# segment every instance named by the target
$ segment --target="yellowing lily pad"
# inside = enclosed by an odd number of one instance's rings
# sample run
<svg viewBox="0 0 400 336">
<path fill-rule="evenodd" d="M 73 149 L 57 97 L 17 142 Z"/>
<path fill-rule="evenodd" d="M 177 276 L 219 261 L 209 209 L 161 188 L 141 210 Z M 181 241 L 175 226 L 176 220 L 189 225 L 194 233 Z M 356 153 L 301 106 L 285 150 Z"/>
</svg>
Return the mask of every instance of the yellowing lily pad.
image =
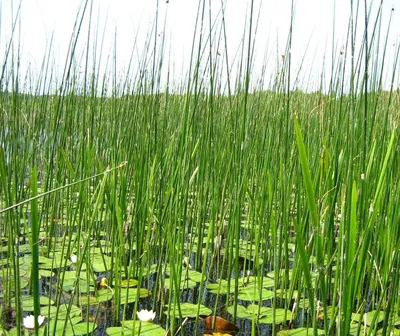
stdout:
<svg viewBox="0 0 400 336">
<path fill-rule="evenodd" d="M 138 283 L 139 282 L 135 279 L 125 279 L 127 280 L 122 280 L 121 283 L 121 287 L 136 287 Z"/>
</svg>

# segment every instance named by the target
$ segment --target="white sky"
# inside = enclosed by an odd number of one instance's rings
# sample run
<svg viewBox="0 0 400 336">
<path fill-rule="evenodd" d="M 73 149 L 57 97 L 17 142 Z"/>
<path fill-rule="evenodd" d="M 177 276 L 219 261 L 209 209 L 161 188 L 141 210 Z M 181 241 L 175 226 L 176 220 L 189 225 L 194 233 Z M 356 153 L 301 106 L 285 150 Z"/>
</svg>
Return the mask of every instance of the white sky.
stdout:
<svg viewBox="0 0 400 336">
<path fill-rule="evenodd" d="M 169 0 L 168 4 L 163 0 L 93 0 L 92 28 L 89 49 L 91 55 L 95 49 L 99 52 L 102 44 L 101 61 L 96 61 L 97 65 L 101 64 L 102 71 L 110 74 L 113 54 L 116 45 L 116 69 L 120 79 L 126 74 L 133 49 L 133 67 L 140 62 L 143 53 L 152 51 L 146 45 L 154 25 L 157 5 L 159 18 L 157 32 L 160 44 L 164 35 L 166 46 L 163 58 L 165 62 L 163 76 L 164 82 L 168 66 L 171 73 L 170 84 L 177 86 L 184 83 L 188 71 L 196 18 L 199 4 L 204 0 Z M 350 12 L 350 0 L 296 0 L 293 42 L 291 50 L 292 60 L 292 85 L 305 89 L 318 89 L 322 72 L 329 78 L 332 56 L 333 19 L 335 16 L 335 57 L 339 57 L 339 51 L 345 46 Z M 21 64 L 21 81 L 36 83 L 43 59 L 49 58 L 46 54 L 52 35 L 53 41 L 50 57 L 55 70 L 61 73 L 65 63 L 67 52 L 75 21 L 82 6 L 83 0 L 22 0 L 20 19 L 15 36 L 14 51 L 20 46 Z M 261 74 L 262 66 L 266 66 L 266 87 L 271 82 L 286 46 L 290 24 L 291 0 L 254 0 L 255 16 L 259 16 L 255 46 L 255 57 L 253 65 L 253 81 L 258 80 Z M 234 59 L 242 40 L 250 8 L 251 0 L 225 0 L 225 18 L 227 33 L 227 50 L 229 62 L 237 69 L 236 61 L 241 58 L 240 54 Z M 398 46 L 400 31 L 400 0 L 384 1 L 383 8 L 380 46 L 382 50 L 392 6 L 394 9 L 386 57 L 385 84 L 387 88 L 393 71 L 393 56 Z M 0 65 L 4 65 L 4 58 L 6 47 L 10 40 L 11 24 L 21 0 L 0 0 Z M 77 48 L 77 61 L 80 65 L 80 69 L 84 69 L 84 53 L 88 32 L 89 12 L 87 12 Z M 208 16 L 210 2 L 212 21 L 216 20 L 216 35 L 221 31 L 221 0 L 206 0 L 206 16 Z M 380 1 L 367 0 L 368 6 L 372 7 L 371 21 L 375 19 Z M 226 57 L 221 37 L 221 47 L 215 47 L 215 57 L 217 48 L 222 57 Z M 359 21 L 360 28 L 357 32 L 359 41 L 363 33 L 363 21 Z M 360 14 L 364 15 L 363 0 L 360 0 Z M 373 61 L 381 62 L 381 58 L 375 55 Z M 298 74 L 299 82 L 293 82 Z M 396 75 L 396 88 L 398 85 L 398 75 Z M 93 39 L 97 31 L 97 42 Z M 304 57 L 303 67 L 299 70 Z M 136 73 L 132 69 L 132 77 Z"/>
</svg>

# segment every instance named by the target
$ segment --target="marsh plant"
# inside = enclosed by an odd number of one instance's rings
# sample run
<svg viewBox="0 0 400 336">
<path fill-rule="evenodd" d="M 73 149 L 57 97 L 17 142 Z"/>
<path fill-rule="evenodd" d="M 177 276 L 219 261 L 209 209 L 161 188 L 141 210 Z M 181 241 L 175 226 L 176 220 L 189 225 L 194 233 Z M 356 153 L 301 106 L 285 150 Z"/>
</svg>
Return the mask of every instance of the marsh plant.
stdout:
<svg viewBox="0 0 400 336">
<path fill-rule="evenodd" d="M 277 55 L 274 77 L 265 79 L 265 68 L 255 68 L 253 61 L 258 40 L 257 21 L 258 13 L 251 0 L 237 57 L 229 60 L 225 32 L 225 1 L 217 15 L 212 16 L 206 0 L 199 0 L 190 63 L 178 86 L 170 80 L 171 64 L 163 62 L 168 51 L 165 39 L 158 37 L 159 16 L 149 30 L 145 48 L 132 51 L 132 66 L 123 74 L 117 72 L 117 48 L 108 58 L 104 69 L 101 30 L 93 23 L 92 2 L 84 1 L 77 16 L 63 70 L 54 66 L 51 42 L 38 74 L 21 73 L 18 28 L 21 23 L 18 9 L 13 14 L 13 36 L 1 45 L 0 110 L 0 290 L 1 313 L 0 334 L 23 335 L 29 317 L 29 329 L 38 335 L 71 334 L 159 335 L 181 333 L 201 333 L 206 316 L 222 315 L 213 321 L 229 320 L 245 333 L 289 335 L 294 329 L 299 334 L 351 335 L 399 333 L 400 232 L 399 131 L 400 94 L 396 86 L 399 49 L 396 45 L 393 64 L 385 64 L 391 20 L 382 22 L 382 6 L 372 12 L 352 0 L 346 48 L 333 44 L 332 69 L 321 72 L 320 85 L 306 92 L 293 84 L 297 74 L 292 68 L 291 51 L 296 26 L 293 6 L 291 24 L 284 55 Z M 390 88 L 383 88 L 384 68 L 391 72 Z M 365 24 L 364 34 L 358 35 L 356 26 Z M 80 40 L 86 41 L 82 50 L 78 49 Z"/>
</svg>

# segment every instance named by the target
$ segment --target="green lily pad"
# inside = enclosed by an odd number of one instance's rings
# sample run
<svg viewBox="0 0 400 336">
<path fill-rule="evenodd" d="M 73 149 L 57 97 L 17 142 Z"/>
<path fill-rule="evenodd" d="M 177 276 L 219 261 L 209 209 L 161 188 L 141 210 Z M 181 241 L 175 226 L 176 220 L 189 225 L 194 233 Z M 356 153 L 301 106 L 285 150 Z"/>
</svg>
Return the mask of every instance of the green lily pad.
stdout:
<svg viewBox="0 0 400 336">
<path fill-rule="evenodd" d="M 92 260 L 92 265 L 94 272 L 101 273 L 105 272 L 110 269 L 111 265 L 111 259 L 109 256 L 105 255 L 101 256 L 102 255 L 96 255 Z"/>
<path fill-rule="evenodd" d="M 314 335 L 313 330 L 313 328 L 305 328 L 301 327 L 303 328 L 298 328 L 290 330 L 283 330 L 277 333 L 277 336 L 286 336 L 290 335 L 303 336 L 312 336 Z M 317 329 L 317 335 L 325 335 L 324 331 L 319 329 Z"/>
<path fill-rule="evenodd" d="M 203 305 L 198 306 L 198 304 L 188 303 L 181 303 L 180 306 L 181 313 L 183 318 L 189 317 L 194 318 L 201 315 L 203 316 L 207 316 L 211 314 L 212 310 L 207 307 Z M 175 317 L 179 317 L 179 311 L 178 307 L 174 307 L 170 310 L 171 311 L 167 310 L 163 313 L 173 315 L 173 311 L 175 313 Z"/>
<path fill-rule="evenodd" d="M 143 269 L 143 276 L 148 276 L 154 274 L 158 271 L 158 265 L 156 264 L 152 264 L 150 267 L 150 268 Z"/>
<path fill-rule="evenodd" d="M 65 263 L 63 259 L 58 255 L 53 258 L 49 258 L 42 256 L 40 256 L 39 261 L 39 268 L 42 269 L 49 269 L 47 270 L 56 269 L 64 266 Z"/>
<path fill-rule="evenodd" d="M 286 314 L 286 319 L 285 316 L 285 309 L 275 308 L 275 320 L 273 319 L 274 313 L 274 309 L 270 307 L 260 307 L 254 304 L 250 304 L 247 308 L 241 305 L 237 305 L 237 309 L 236 316 L 239 318 L 248 319 L 252 320 L 254 317 L 258 318 L 259 323 L 271 324 L 275 323 L 276 324 L 280 324 L 290 319 L 291 314 L 289 310 Z M 234 306 L 229 306 L 226 310 L 232 315 L 234 315 Z"/>
<path fill-rule="evenodd" d="M 28 295 L 25 295 L 21 296 L 21 304 L 22 302 L 23 311 L 33 311 L 34 309 L 34 300 L 33 296 Z M 54 301 L 47 297 L 43 296 L 42 295 L 39 299 L 39 302 L 41 306 L 46 306 L 50 305 L 50 306 L 54 304 Z M 15 304 L 15 297 L 11 299 L 11 303 L 14 304 Z"/>
<path fill-rule="evenodd" d="M 367 335 L 369 334 L 368 331 L 369 328 L 365 329 L 365 327 L 362 323 L 361 325 L 361 327 L 359 323 L 352 322 L 351 324 L 350 322 L 350 327 L 349 334 L 352 336 L 358 335 L 358 329 L 360 326 L 360 335 Z"/>
<path fill-rule="evenodd" d="M 272 279 L 268 277 L 262 277 L 250 276 L 248 279 L 248 284 L 253 284 L 257 285 L 257 286 L 262 284 L 262 287 L 267 288 L 274 287 L 275 283 L 274 279 Z M 244 279 L 246 279 L 245 277 Z"/>
<path fill-rule="evenodd" d="M 127 328 L 121 327 L 110 327 L 106 329 L 106 331 L 107 335 L 112 336 L 128 336 L 132 335 L 132 330 Z"/>
<path fill-rule="evenodd" d="M 107 334 L 111 336 L 130 335 L 134 334 L 132 329 L 136 330 L 135 331 L 135 335 L 146 336 L 165 336 L 167 331 L 159 325 L 151 322 L 146 322 L 126 320 L 121 322 L 123 326 L 121 327 L 111 327 L 106 329 Z"/>
<path fill-rule="evenodd" d="M 136 288 L 121 288 L 120 292 L 121 302 L 123 304 L 131 303 L 134 302 L 139 298 L 143 298 L 149 296 L 149 292 L 148 289 L 144 288 L 140 288 L 138 294 L 138 289 Z"/>
<path fill-rule="evenodd" d="M 99 303 L 97 297 L 93 296 L 81 296 L 80 299 L 80 303 L 79 301 L 80 306 L 94 305 Z"/>
<path fill-rule="evenodd" d="M 387 335 L 389 332 L 390 336 L 400 336 L 400 329 L 394 328 L 393 328 L 390 330 L 388 329 L 385 334 L 383 334 L 383 330 L 382 329 L 378 331 L 377 330 L 377 335 L 386 335 Z"/>
<path fill-rule="evenodd" d="M 212 293 L 215 294 L 230 294 L 234 293 L 234 291 L 233 280 L 231 283 L 230 290 L 228 290 L 228 281 L 224 279 L 220 279 L 217 283 L 211 283 L 207 284 L 206 288 Z"/>
<path fill-rule="evenodd" d="M 237 305 L 236 317 L 245 319 L 249 318 L 249 315 L 245 307 L 241 305 Z M 233 317 L 234 313 L 234 307 L 236 306 L 229 306 L 227 309 L 227 310 Z"/>
<path fill-rule="evenodd" d="M 73 335 L 77 336 L 84 335 L 88 335 L 92 333 L 97 327 L 96 323 L 90 322 L 82 322 L 82 317 L 76 317 L 66 320 L 51 320 L 47 325 L 47 330 L 46 335 L 49 334 L 58 336 L 69 335 Z M 45 335 L 43 332 L 43 336 Z"/>
<path fill-rule="evenodd" d="M 61 305 L 57 307 L 53 306 L 49 306 L 50 310 L 49 309 L 50 316 L 47 316 L 51 318 L 56 318 L 60 320 L 63 320 L 67 318 L 71 318 L 73 317 L 80 316 L 82 312 L 80 308 L 72 304 L 70 308 L 68 304 L 61 304 Z M 44 310 L 42 310 L 46 315 L 48 311 Z M 57 315 L 57 311 L 58 309 L 58 313 Z"/>
<path fill-rule="evenodd" d="M 365 313 L 362 317 L 361 314 L 355 313 L 352 314 L 352 320 L 356 322 L 360 322 L 364 324 L 365 319 L 366 317 L 366 325 L 369 326 L 370 326 L 373 320 L 376 313 L 378 314 L 376 319 L 375 322 L 377 324 L 383 321 L 385 315 L 385 311 L 381 311 L 377 312 L 378 311 L 374 310 L 367 313 Z"/>
<path fill-rule="evenodd" d="M 69 280 L 75 280 L 76 276 L 77 278 L 77 273 L 74 269 L 73 271 L 64 271 L 64 281 Z M 87 276 L 86 272 L 80 272 L 79 274 L 79 278 L 83 280 L 86 280 Z"/>
<path fill-rule="evenodd" d="M 40 277 L 53 277 L 55 275 L 54 272 L 53 272 L 49 270 L 40 269 L 39 272 Z"/>
<path fill-rule="evenodd" d="M 268 290 L 262 288 L 261 291 L 258 287 L 250 286 L 248 287 L 244 287 L 239 290 L 238 299 L 245 301 L 262 301 L 271 299 L 274 297 L 274 293 L 272 291 Z"/>
<path fill-rule="evenodd" d="M 180 290 L 189 289 L 194 287 L 198 284 L 196 282 L 192 280 L 185 277 L 184 276 L 181 280 L 180 285 Z M 174 288 L 173 280 L 170 277 L 168 280 L 167 278 L 164 285 L 165 289 L 169 290 Z"/>
<path fill-rule="evenodd" d="M 85 280 L 79 280 L 79 284 L 76 283 L 75 279 L 66 279 L 68 280 L 64 280 L 62 287 L 64 291 L 71 291 L 75 289 L 76 289 L 77 285 L 79 285 L 79 292 L 82 293 L 87 293 L 93 291 L 94 291 L 94 281 L 93 279 L 92 283 L 89 283 Z"/>
<path fill-rule="evenodd" d="M 96 297 L 97 301 L 100 302 L 106 302 L 112 299 L 114 295 L 114 292 L 107 288 L 106 289 L 102 289 L 98 290 Z"/>
<path fill-rule="evenodd" d="M 285 270 L 284 269 L 280 269 L 279 271 L 278 269 L 278 273 L 277 271 L 279 277 L 283 277 L 285 273 Z M 271 278 L 275 278 L 275 271 L 272 271 L 268 273 L 267 272 L 267 276 Z M 292 270 L 289 270 L 288 273 L 289 280 L 291 279 L 292 275 Z"/>
<path fill-rule="evenodd" d="M 198 283 L 202 282 L 206 280 L 206 276 L 203 274 L 197 271 L 193 270 L 189 270 L 188 272 L 188 276 L 187 277 L 191 280 L 197 283 Z M 185 273 L 187 272 L 182 272 Z"/>
<path fill-rule="evenodd" d="M 87 335 L 91 334 L 97 327 L 97 324 L 93 322 L 83 322 L 75 325 L 72 325 L 67 328 L 64 335 L 75 335 L 73 336 Z"/>
<path fill-rule="evenodd" d="M 270 312 L 271 308 L 262 306 L 261 307 L 255 304 L 250 304 L 248 307 L 247 305 L 246 312 L 249 314 L 250 318 L 255 315 L 259 317 L 260 318 L 265 316 Z"/>
<path fill-rule="evenodd" d="M 268 307 L 264 312 L 268 313 L 267 314 L 267 315 L 259 319 L 258 323 L 273 324 L 280 324 L 290 320 L 291 315 L 291 311 L 285 311 L 285 309 L 278 308 L 274 309 Z M 274 316 L 275 313 L 275 318 Z"/>
</svg>

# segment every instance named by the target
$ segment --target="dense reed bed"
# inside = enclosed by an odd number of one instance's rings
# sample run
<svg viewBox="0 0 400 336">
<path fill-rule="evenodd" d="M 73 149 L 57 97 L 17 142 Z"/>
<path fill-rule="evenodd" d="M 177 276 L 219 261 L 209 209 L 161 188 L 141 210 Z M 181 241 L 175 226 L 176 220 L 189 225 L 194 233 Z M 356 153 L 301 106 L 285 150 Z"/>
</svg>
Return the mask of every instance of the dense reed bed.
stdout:
<svg viewBox="0 0 400 336">
<path fill-rule="evenodd" d="M 163 63 L 165 46 L 149 33 L 148 51 L 143 53 L 139 72 L 119 76 L 112 61 L 106 76 L 89 66 L 82 56 L 83 73 L 78 70 L 75 42 L 87 34 L 80 30 L 79 22 L 92 18 L 90 10 L 79 12 L 64 73 L 55 91 L 50 81 L 52 69 L 44 66 L 38 81 L 23 89 L 18 85 L 21 74 L 11 52 L 3 60 L 0 101 L 0 289 L 1 316 L 0 333 L 21 335 L 24 331 L 23 318 L 29 312 L 46 317 L 44 326 L 35 325 L 35 332 L 51 335 L 73 328 L 75 335 L 105 332 L 119 334 L 146 334 L 145 327 L 159 325 L 164 329 L 150 330 L 147 335 L 201 332 L 200 315 L 222 315 L 233 322 L 248 321 L 244 333 L 265 334 L 262 324 L 270 325 L 269 334 L 301 327 L 305 333 L 347 335 L 399 332 L 400 204 L 398 123 L 400 106 L 400 92 L 393 87 L 384 91 L 381 84 L 382 70 L 374 62 L 374 55 L 386 53 L 386 46 L 376 40 L 382 30 L 379 12 L 368 17 L 373 33 L 362 38 L 359 49 L 350 20 L 348 48 L 335 56 L 330 86 L 311 93 L 292 89 L 291 49 L 291 30 L 286 53 L 279 59 L 275 79 L 263 79 L 263 69 L 255 69 L 252 64 L 257 37 L 255 30 L 257 12 L 251 7 L 239 60 L 231 65 L 225 56 L 218 56 L 215 36 L 224 36 L 224 17 L 206 29 L 206 2 L 199 1 L 198 24 L 195 29 L 191 66 L 178 91 L 161 83 L 161 77 L 171 69 Z M 157 316 L 154 323 L 128 324 L 142 308 L 153 309 Z M 187 313 L 186 302 L 195 303 L 194 310 Z M 230 67 L 237 67 L 237 77 L 231 78 Z M 96 46 L 83 52 L 97 54 Z M 393 69 L 393 82 L 397 70 L 397 57 Z M 184 329 L 191 317 L 192 330 Z M 213 304 L 206 298 L 214 294 Z"/>
</svg>

